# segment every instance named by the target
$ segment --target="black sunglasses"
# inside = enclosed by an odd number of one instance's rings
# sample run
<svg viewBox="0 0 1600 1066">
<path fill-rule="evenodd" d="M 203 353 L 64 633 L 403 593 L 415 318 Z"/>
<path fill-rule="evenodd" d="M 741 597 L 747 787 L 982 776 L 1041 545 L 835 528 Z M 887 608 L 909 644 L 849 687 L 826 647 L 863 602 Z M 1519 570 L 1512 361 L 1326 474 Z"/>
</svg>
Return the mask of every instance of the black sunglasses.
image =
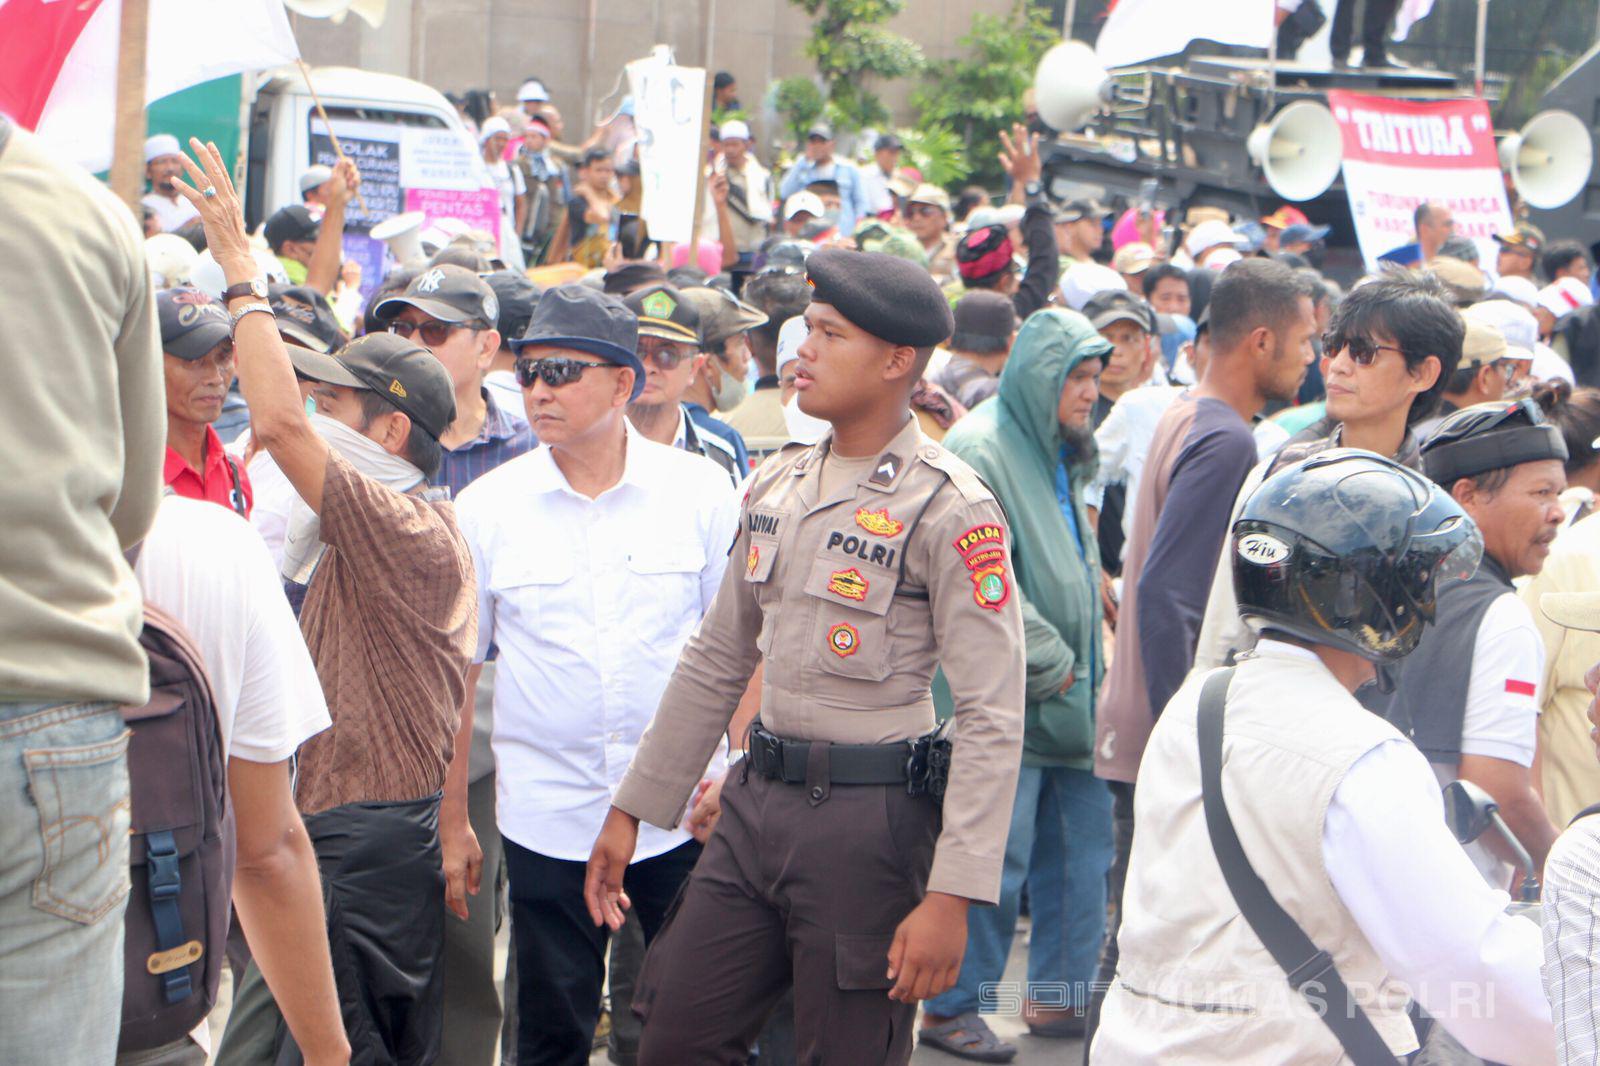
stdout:
<svg viewBox="0 0 1600 1066">
<path fill-rule="evenodd" d="M 1336 358 L 1341 350 L 1347 350 L 1355 365 L 1365 367 L 1371 366 L 1382 351 L 1394 351 L 1404 358 L 1408 355 L 1403 349 L 1389 345 L 1381 345 L 1360 337 L 1344 337 L 1330 333 L 1322 338 L 1323 354 L 1330 359 Z"/>
<path fill-rule="evenodd" d="M 529 388 L 541 379 L 549 388 L 557 388 L 577 382 L 585 370 L 599 368 L 617 369 L 616 364 L 603 362 L 593 363 L 566 357 L 548 357 L 539 359 L 529 358 L 519 358 L 514 365 L 518 383 L 524 388 Z"/>
<path fill-rule="evenodd" d="M 414 334 L 419 335 L 423 346 L 436 347 L 442 345 L 455 330 L 462 329 L 476 329 L 483 328 L 472 322 L 448 323 L 435 320 L 430 320 L 420 324 L 405 320 L 396 320 L 389 324 L 387 331 L 410 340 Z"/>
</svg>

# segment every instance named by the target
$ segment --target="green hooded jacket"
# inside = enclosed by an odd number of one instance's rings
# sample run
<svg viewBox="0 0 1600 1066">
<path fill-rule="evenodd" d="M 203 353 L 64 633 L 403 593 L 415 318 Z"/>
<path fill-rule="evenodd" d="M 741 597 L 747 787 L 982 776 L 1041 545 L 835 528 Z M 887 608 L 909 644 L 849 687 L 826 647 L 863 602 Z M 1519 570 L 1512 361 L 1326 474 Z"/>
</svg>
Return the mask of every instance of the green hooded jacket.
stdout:
<svg viewBox="0 0 1600 1066">
<path fill-rule="evenodd" d="M 1107 356 L 1112 348 L 1081 314 L 1060 309 L 1045 309 L 1029 317 L 1020 330 L 1000 377 L 996 397 L 979 405 L 951 429 L 942 444 L 970 465 L 992 488 L 1006 512 L 1012 534 L 1013 587 L 1021 593 L 1026 649 L 1026 712 L 1023 763 L 1092 770 L 1096 697 L 1105 669 L 1100 591 L 1101 570 L 1097 544 L 1082 501 L 1082 491 L 1095 472 L 1098 451 L 1092 446 L 1066 459 L 1071 502 L 1081 536 L 1081 554 L 1058 500 L 1057 477 L 1065 445 L 1058 422 L 1058 403 L 1070 371 L 1083 359 Z M 1076 681 L 1064 695 L 1059 689 L 1071 672 Z"/>
</svg>

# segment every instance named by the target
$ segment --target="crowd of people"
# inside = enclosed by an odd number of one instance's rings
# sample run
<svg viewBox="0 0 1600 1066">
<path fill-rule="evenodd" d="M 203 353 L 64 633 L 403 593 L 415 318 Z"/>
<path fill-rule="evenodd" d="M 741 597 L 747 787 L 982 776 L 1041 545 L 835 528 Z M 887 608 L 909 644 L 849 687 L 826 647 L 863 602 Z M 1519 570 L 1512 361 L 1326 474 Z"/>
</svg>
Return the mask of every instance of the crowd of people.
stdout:
<svg viewBox="0 0 1600 1066">
<path fill-rule="evenodd" d="M 215 146 L 151 137 L 143 225 L 100 186 L 0 119 L 0 280 L 16 313 L 6 438 L 23 474 L 3 494 L 13 531 L 0 548 L 0 776 L 19 798 L 0 868 L 0 1016 L 14 1062 L 584 1064 L 598 1045 L 617 1063 L 904 1063 L 917 1043 L 972 1061 L 1007 1062 L 1019 1052 L 987 1020 L 1007 1008 L 1040 1040 L 1080 1040 L 1091 1062 L 1355 1061 L 1445 1049 L 1511 1064 L 1595 1061 L 1596 1002 L 1600 765 L 1589 725 L 1600 668 L 1600 321 L 1588 252 L 1519 221 L 1485 263 L 1440 202 L 1416 208 L 1416 240 L 1346 288 L 1322 271 L 1329 231 L 1287 204 L 1258 219 L 1050 198 L 1032 123 L 1000 136 L 1003 190 L 928 184 L 890 132 L 848 158 L 828 124 L 811 125 L 790 161 L 761 160 L 731 75 L 719 74 L 703 243 L 657 244 L 640 214 L 637 141 L 617 122 L 572 146 L 542 81 L 528 78 L 511 109 L 461 101 L 502 199 L 501 233 L 458 232 L 365 284 L 340 243 L 362 177 L 350 161 L 310 169 L 254 235 Z M 214 713 L 231 815 L 218 930 L 163 904 L 200 889 L 180 868 L 206 834 L 149 812 L 141 776 L 186 766 L 145 722 L 173 712 L 148 637 L 169 624 L 205 669 L 188 700 Z M 1439 789 L 1458 780 L 1488 796 L 1515 840 L 1452 837 Z M 1027 982 L 997 1004 L 1022 914 L 1028 915 Z M 1545 929 L 1506 911 L 1510 889 L 1543 883 Z M 206 1030 L 224 955 L 235 989 L 220 1044 Z M 1309 979 L 1348 999 L 1343 1027 L 1299 997 Z M 1284 964 L 1283 919 L 1322 954 Z M 1280 912 L 1265 928 L 1239 864 Z M 153 928 L 155 953 L 134 959 L 134 923 Z M 510 960 L 497 972 L 495 937 L 509 923 Z"/>
</svg>

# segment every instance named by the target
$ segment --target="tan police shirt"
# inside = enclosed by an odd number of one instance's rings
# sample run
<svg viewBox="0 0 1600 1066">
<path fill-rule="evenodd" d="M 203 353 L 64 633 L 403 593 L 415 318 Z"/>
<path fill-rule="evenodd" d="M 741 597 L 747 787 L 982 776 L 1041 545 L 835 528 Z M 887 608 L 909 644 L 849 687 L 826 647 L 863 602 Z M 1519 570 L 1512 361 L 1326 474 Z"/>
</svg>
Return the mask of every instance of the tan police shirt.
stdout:
<svg viewBox="0 0 1600 1066">
<path fill-rule="evenodd" d="M 758 661 L 765 661 L 761 717 L 766 728 L 784 738 L 863 744 L 896 742 L 925 734 L 936 726 L 929 686 L 934 669 L 942 666 L 954 697 L 954 748 L 939 840 L 927 888 L 988 903 L 998 899 L 1002 861 L 1020 760 L 1024 706 L 1022 625 L 1009 557 L 1010 536 L 999 504 L 971 469 L 922 434 L 913 418 L 872 463 L 849 477 L 850 462 L 827 464 L 831 435 L 813 447 L 790 445 L 754 474 L 724 581 L 700 628 L 688 644 L 613 802 L 617 807 L 655 825 L 675 826 Z M 829 493 L 821 491 L 826 464 Z"/>
</svg>

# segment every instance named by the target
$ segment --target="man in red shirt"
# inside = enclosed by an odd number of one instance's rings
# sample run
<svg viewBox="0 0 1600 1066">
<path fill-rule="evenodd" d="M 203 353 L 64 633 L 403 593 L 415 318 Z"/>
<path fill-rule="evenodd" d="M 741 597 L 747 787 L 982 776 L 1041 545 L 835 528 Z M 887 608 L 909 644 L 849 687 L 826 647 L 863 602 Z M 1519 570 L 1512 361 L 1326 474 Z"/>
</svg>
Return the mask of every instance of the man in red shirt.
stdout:
<svg viewBox="0 0 1600 1066">
<path fill-rule="evenodd" d="M 248 518 L 254 494 L 242 465 L 227 454 L 212 424 L 217 420 L 234 377 L 234 352 L 229 315 L 223 305 L 211 296 L 191 287 L 159 291 L 157 299 L 165 378 L 168 430 L 163 480 L 177 495 L 219 503 Z"/>
</svg>

